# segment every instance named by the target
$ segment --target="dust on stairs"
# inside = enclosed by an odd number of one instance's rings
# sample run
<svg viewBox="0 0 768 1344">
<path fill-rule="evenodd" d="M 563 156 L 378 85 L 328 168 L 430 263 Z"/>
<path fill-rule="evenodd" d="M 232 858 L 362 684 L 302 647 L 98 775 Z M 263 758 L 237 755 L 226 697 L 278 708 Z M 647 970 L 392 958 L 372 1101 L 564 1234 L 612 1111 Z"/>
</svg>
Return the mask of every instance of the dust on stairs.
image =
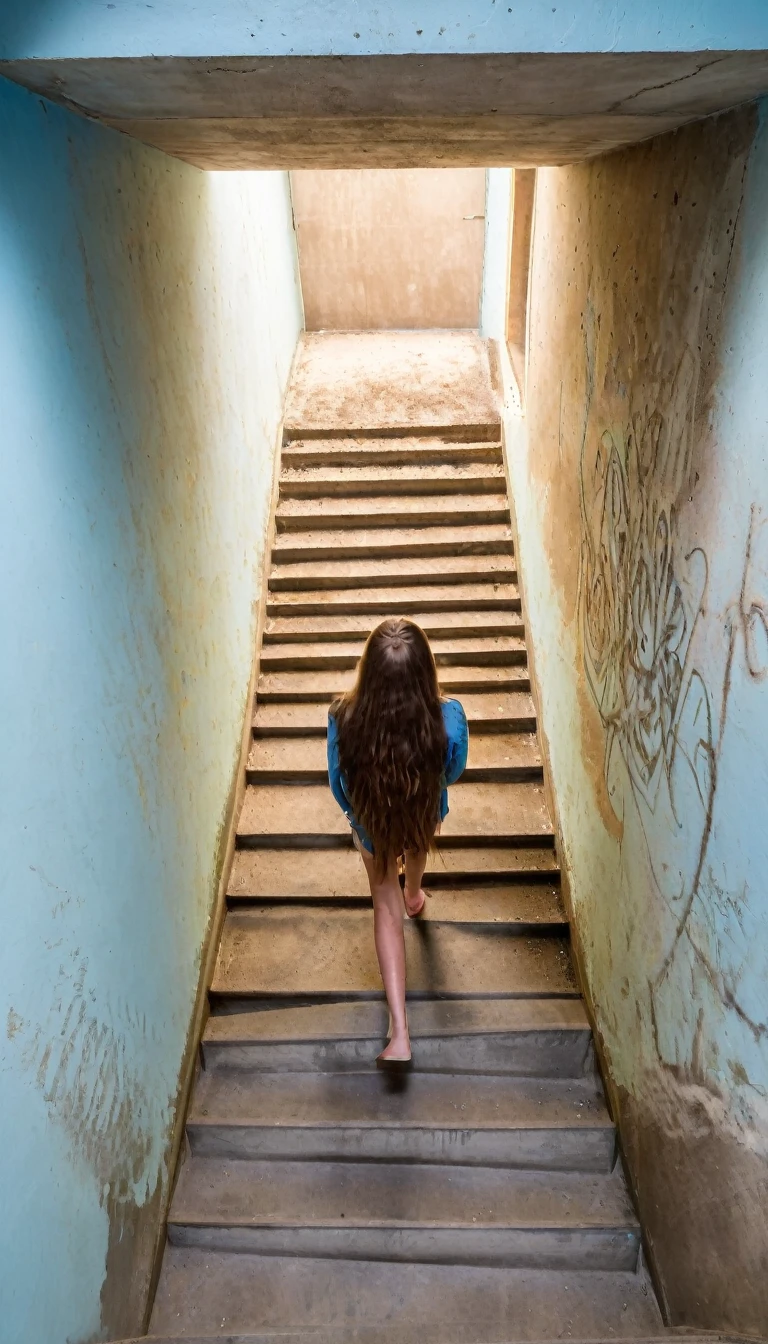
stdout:
<svg viewBox="0 0 768 1344">
<path fill-rule="evenodd" d="M 507 1340 L 659 1335 L 662 1321 L 640 1257 L 640 1232 L 616 1158 L 616 1138 L 595 1067 L 588 1021 L 575 984 L 532 702 L 496 408 L 483 343 L 467 334 L 307 338 L 291 390 L 248 779 L 199 1075 L 188 1119 L 186 1156 L 174 1196 L 151 1334 L 188 1340 L 305 1338 L 318 1344 L 418 1340 L 422 1344 L 490 1344 Z M 350 681 L 367 632 L 387 613 L 413 616 L 430 635 L 445 692 L 462 698 L 470 725 L 470 755 L 425 882 L 432 893 L 422 921 L 406 924 L 409 1007 L 416 1070 L 397 1085 L 373 1068 L 388 1022 L 374 952 L 371 909 L 363 869 L 325 779 L 325 731 L 328 703 Z"/>
</svg>

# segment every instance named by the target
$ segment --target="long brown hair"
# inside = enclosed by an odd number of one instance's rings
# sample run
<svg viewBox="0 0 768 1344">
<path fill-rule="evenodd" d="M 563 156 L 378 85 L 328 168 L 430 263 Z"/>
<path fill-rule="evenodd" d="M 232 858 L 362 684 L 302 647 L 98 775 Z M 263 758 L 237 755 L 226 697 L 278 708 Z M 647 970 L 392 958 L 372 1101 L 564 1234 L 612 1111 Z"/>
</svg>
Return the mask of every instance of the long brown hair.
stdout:
<svg viewBox="0 0 768 1344">
<path fill-rule="evenodd" d="M 418 625 L 404 618 L 385 619 L 369 636 L 358 666 L 355 686 L 331 706 L 337 725 L 340 768 L 354 813 L 372 841 L 377 868 L 383 875 L 390 857 L 406 850 L 425 851 L 432 845 L 438 821 L 439 802 L 447 745 L 436 666 L 427 637 Z"/>
</svg>

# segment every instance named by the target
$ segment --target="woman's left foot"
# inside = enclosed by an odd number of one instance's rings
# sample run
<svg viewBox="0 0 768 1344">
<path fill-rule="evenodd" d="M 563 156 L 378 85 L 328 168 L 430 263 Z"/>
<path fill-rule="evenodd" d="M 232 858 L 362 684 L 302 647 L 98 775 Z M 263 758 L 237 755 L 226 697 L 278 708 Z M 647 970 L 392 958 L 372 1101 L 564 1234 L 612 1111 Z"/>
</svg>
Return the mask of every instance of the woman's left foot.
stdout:
<svg viewBox="0 0 768 1344">
<path fill-rule="evenodd" d="M 416 918 L 422 913 L 425 905 L 427 893 L 421 887 L 415 896 L 410 896 L 406 888 L 404 893 L 405 909 L 409 918 Z"/>
</svg>

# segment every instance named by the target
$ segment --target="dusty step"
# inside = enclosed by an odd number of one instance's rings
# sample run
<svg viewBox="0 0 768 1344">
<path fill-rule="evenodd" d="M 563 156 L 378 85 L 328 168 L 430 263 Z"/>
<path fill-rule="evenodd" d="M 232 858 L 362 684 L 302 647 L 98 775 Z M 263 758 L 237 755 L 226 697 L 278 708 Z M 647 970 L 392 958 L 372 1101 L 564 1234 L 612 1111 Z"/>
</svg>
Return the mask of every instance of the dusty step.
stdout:
<svg viewBox="0 0 768 1344">
<path fill-rule="evenodd" d="M 582 1000 L 546 998 L 528 999 L 416 1000 L 409 1005 L 409 1022 L 413 1043 L 414 1069 L 419 1072 L 465 1073 L 562 1077 L 580 1077 L 592 1067 L 591 1034 Z M 387 1036 L 388 1014 L 385 1003 L 367 1001 L 351 1003 L 333 1003 L 214 1015 L 207 1020 L 202 1045 L 206 1068 L 241 1068 L 281 1072 L 318 1071 L 322 1073 L 368 1068 Z"/>
<path fill-rule="evenodd" d="M 300 849 L 291 846 L 283 848 L 265 847 L 236 850 L 228 888 L 229 899 L 280 900 L 293 897 L 304 899 L 368 898 L 369 890 L 361 860 L 352 846 L 342 849 Z M 557 883 L 559 872 L 554 849 L 547 843 L 539 847 L 478 847 L 472 848 L 446 847 L 429 857 L 425 881 L 430 890 L 470 888 L 474 886 L 540 882 L 548 886 Z"/>
<path fill-rule="evenodd" d="M 462 695 L 462 702 L 470 729 L 470 750 L 473 737 L 483 733 L 530 733 L 536 730 L 535 709 L 530 695 L 524 692 L 472 693 Z M 261 703 L 257 704 L 253 721 L 254 738 L 268 736 L 326 736 L 328 709 L 328 700 L 313 701 Z"/>
<path fill-rule="evenodd" d="M 171 1246 L 166 1249 L 149 1335 L 173 1335 L 183 1329 L 184 1344 L 198 1344 L 208 1334 L 232 1344 L 275 1344 L 274 1331 L 290 1331 L 293 1344 L 447 1344 L 504 1344 L 553 1338 L 553 1322 L 566 1323 L 569 1339 L 661 1338 L 665 1335 L 653 1290 L 644 1272 L 532 1270 L 410 1263 L 377 1263 L 356 1259 L 334 1261 L 293 1257 L 241 1255 Z"/>
<path fill-rule="evenodd" d="M 420 922 L 427 924 L 466 924 L 477 930 L 485 926 L 491 929 L 503 926 L 506 931 L 522 935 L 543 934 L 567 934 L 568 926 L 557 884 L 515 882 L 492 886 L 427 889 L 428 896 Z M 349 908 L 358 907 L 370 908 L 370 894 L 362 892 L 358 894 L 347 893 L 342 896 L 304 896 L 282 897 L 281 903 L 288 901 L 294 906 L 342 905 Z M 242 897 L 229 899 L 232 909 L 272 907 L 279 903 L 273 898 Z"/>
<path fill-rule="evenodd" d="M 449 791 L 450 810 L 442 825 L 438 845 L 486 842 L 496 845 L 526 844 L 529 838 L 551 838 L 553 834 L 542 785 L 534 781 L 517 783 L 489 784 L 484 783 L 456 784 Z M 294 842 L 303 846 L 328 846 L 334 848 L 351 842 L 349 825 L 327 785 L 270 785 L 247 787 L 237 830 L 238 844 L 242 847 Z"/>
<path fill-rule="evenodd" d="M 217 997 L 291 999 L 303 996 L 381 998 L 382 990 L 373 939 L 373 918 L 371 910 L 345 907 L 277 906 L 227 913 L 210 993 Z M 567 938 L 544 936 L 520 937 L 504 925 L 491 929 L 460 924 L 405 921 L 408 993 L 423 997 L 441 996 L 478 997 L 495 994 L 513 997 L 548 994 L 577 995 Z"/>
<path fill-rule="evenodd" d="M 507 555 L 513 552 L 511 527 L 502 523 L 478 526 L 428 527 L 397 527 L 385 522 L 382 526 L 363 529 L 350 528 L 331 531 L 325 529 L 277 534 L 272 553 L 273 563 L 320 561 L 331 559 L 367 559 L 371 557 L 400 557 L 488 555 Z"/>
<path fill-rule="evenodd" d="M 330 669 L 352 669 L 357 666 L 365 645 L 364 637 L 346 641 L 319 641 L 287 644 L 269 643 L 262 648 L 260 665 L 263 672 L 311 669 L 320 671 Z M 430 642 L 437 667 L 481 667 L 523 664 L 528 660 L 524 638 L 509 636 L 478 636 L 466 638 L 435 639 Z"/>
<path fill-rule="evenodd" d="M 389 438 L 376 438 L 332 437 L 306 440 L 294 439 L 283 446 L 282 453 L 282 469 L 293 469 L 301 467 L 375 465 L 398 466 L 431 463 L 450 463 L 461 464 L 469 462 L 502 463 L 502 448 L 499 440 L 464 441 L 450 438 L 402 436 Z"/>
<path fill-rule="evenodd" d="M 496 583 L 514 583 L 518 580 L 514 558 L 500 554 L 496 555 L 457 555 L 331 560 L 273 564 L 269 579 L 270 591 L 360 588 L 376 587 L 383 588 L 399 585 L 429 586 L 439 580 L 443 583 L 472 584 L 479 582 Z"/>
<path fill-rule="evenodd" d="M 184 1167 L 172 1205 L 168 1228 L 172 1244 L 268 1254 L 542 1268 L 631 1270 L 637 1266 L 640 1232 L 623 1186 L 617 1175 L 527 1172 L 492 1169 L 375 1163 L 252 1161 L 196 1158 Z"/>
<path fill-rule="evenodd" d="M 253 1159 L 430 1163 L 527 1168 L 540 1170 L 610 1172 L 614 1158 L 615 1134 L 596 1074 L 579 1079 L 533 1079 L 496 1075 L 470 1075 L 457 1082 L 450 1074 L 414 1073 L 398 1088 L 376 1069 L 372 1055 L 360 1073 L 265 1073 L 238 1069 L 201 1072 L 187 1119 L 187 1133 L 194 1156 Z"/>
<path fill-rule="evenodd" d="M 301 468 L 282 470 L 280 478 L 280 493 L 282 498 L 323 498 L 334 495 L 351 496 L 438 494 L 498 494 L 506 488 L 504 469 L 500 464 L 472 463 L 465 465 L 437 464 L 429 465 Z"/>
<path fill-rule="evenodd" d="M 509 509 L 506 494 L 502 491 L 493 494 L 469 495 L 396 495 L 389 499 L 386 495 L 366 496 L 335 496 L 313 499 L 280 499 L 277 509 L 277 531 L 303 530 L 309 527 L 318 527 L 379 526 L 386 522 L 403 524 L 412 519 L 422 526 L 455 524 L 480 525 L 491 523 L 509 524 Z"/>
<path fill-rule="evenodd" d="M 343 642 L 358 636 L 366 638 L 375 627 L 392 613 L 378 612 L 369 614 L 301 616 L 286 616 L 266 619 L 263 644 L 282 643 L 301 643 L 309 640 Z M 524 628 L 520 613 L 511 609 L 504 611 L 429 612 L 413 611 L 408 616 L 433 640 L 459 638 L 516 636 L 523 638 Z"/>
<path fill-rule="evenodd" d="M 257 698 L 261 703 L 320 702 L 328 704 L 354 684 L 354 669 L 324 671 L 290 671 L 265 673 L 258 678 Z M 506 666 L 484 666 L 446 667 L 440 669 L 440 684 L 442 692 L 448 696 L 460 695 L 463 703 L 466 694 L 490 693 L 498 696 L 501 704 L 503 692 L 530 692 L 530 681 L 527 665 L 513 664 Z"/>
<path fill-rule="evenodd" d="M 322 736 L 278 736 L 255 739 L 250 750 L 247 769 L 249 783 L 321 782 L 327 779 L 326 743 Z M 508 735 L 497 733 L 483 735 L 478 733 L 470 736 L 468 764 L 461 780 L 465 783 L 476 781 L 497 782 L 542 778 L 542 764 L 536 735 L 531 733 Z"/>
<path fill-rule="evenodd" d="M 412 585 L 405 581 L 382 590 L 378 587 L 336 591 L 332 589 L 281 590 L 267 594 L 267 615 L 274 617 L 292 615 L 315 616 L 377 613 L 378 615 L 399 614 L 408 615 L 415 610 L 440 612 L 473 610 L 496 611 L 506 607 L 519 611 L 521 604 L 517 584 L 507 582 L 455 584 L 424 584 Z"/>
</svg>

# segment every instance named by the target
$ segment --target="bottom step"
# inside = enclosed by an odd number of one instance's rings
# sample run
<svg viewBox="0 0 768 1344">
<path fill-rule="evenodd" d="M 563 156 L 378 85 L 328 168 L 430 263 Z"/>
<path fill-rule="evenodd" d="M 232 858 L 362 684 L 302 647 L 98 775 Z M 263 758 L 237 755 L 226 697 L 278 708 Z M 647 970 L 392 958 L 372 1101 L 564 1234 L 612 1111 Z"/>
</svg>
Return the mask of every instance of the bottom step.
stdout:
<svg viewBox="0 0 768 1344">
<path fill-rule="evenodd" d="M 507 1344 L 511 1341 L 648 1337 L 661 1335 L 663 1326 L 650 1283 L 644 1273 L 566 1273 L 450 1266 L 318 1260 L 228 1254 L 168 1246 L 166 1251 L 150 1329 L 151 1337 L 182 1338 L 186 1344 L 205 1340 L 258 1342 L 288 1337 L 296 1344 L 452 1344 Z"/>
</svg>

